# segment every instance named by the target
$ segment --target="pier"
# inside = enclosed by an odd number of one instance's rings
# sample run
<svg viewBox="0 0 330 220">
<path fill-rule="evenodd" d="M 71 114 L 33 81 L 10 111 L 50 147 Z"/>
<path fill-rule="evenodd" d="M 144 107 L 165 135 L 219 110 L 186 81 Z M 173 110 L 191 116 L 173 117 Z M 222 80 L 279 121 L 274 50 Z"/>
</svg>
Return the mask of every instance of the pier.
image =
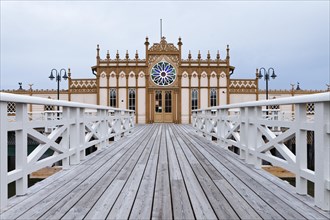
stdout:
<svg viewBox="0 0 330 220">
<path fill-rule="evenodd" d="M 8 122 L 7 116 L 1 111 L 1 135 L 2 157 L 5 152 L 3 148 L 8 131 L 16 130 L 16 145 L 21 135 L 37 137 L 41 145 L 23 162 L 25 166 L 16 166 L 15 170 L 8 173 L 1 157 L 1 219 L 128 219 L 264 219 L 328 219 L 330 215 L 328 209 L 329 177 L 325 172 L 322 177 L 319 173 L 319 166 L 317 161 L 314 171 L 300 171 L 293 166 L 294 162 L 306 170 L 298 156 L 293 157 L 280 143 L 290 136 L 283 132 L 287 137 L 280 140 L 281 134 L 273 136 L 268 132 L 269 136 L 278 141 L 275 147 L 282 150 L 282 161 L 267 154 L 263 144 L 270 148 L 269 140 L 261 144 L 259 136 L 244 136 L 246 131 L 260 133 L 263 122 L 270 126 L 279 127 L 280 123 L 290 126 L 288 121 L 277 122 L 261 118 L 257 114 L 263 104 L 253 103 L 254 110 L 250 112 L 250 106 L 229 106 L 194 111 L 192 125 L 170 124 L 162 124 L 134 125 L 134 115 L 129 111 L 89 105 L 80 105 L 58 101 L 48 101 L 52 104 L 61 105 L 63 114 L 61 119 L 46 122 L 29 120 L 23 111 L 27 104 L 42 104 L 43 99 L 35 98 L 27 99 L 0 94 L 2 111 L 9 99 L 15 98 L 17 105 L 15 120 Z M 320 136 L 316 129 L 323 134 L 323 143 L 329 143 L 329 122 L 325 120 L 330 116 L 324 115 L 322 129 L 318 128 L 321 118 L 316 114 L 329 111 L 329 102 L 327 94 L 312 100 L 315 104 L 315 121 L 302 124 L 303 129 L 314 129 L 316 139 Z M 293 159 L 285 168 L 294 173 L 300 185 L 294 187 L 261 169 L 263 159 L 283 167 L 289 158 Z M 64 169 L 29 188 L 24 185 L 28 173 L 53 164 L 60 160 Z M 307 178 L 314 181 L 316 194 L 314 198 L 305 194 L 304 181 Z M 16 196 L 8 199 L 3 193 L 7 184 L 16 181 Z M 50 133 L 42 137 L 30 130 L 34 127 L 46 127 L 56 127 Z M 239 107 L 244 109 L 239 115 L 253 118 L 247 121 L 239 116 L 228 118 L 230 114 L 225 110 Z M 39 159 L 49 147 L 57 153 L 47 158 Z M 95 145 L 97 149 L 93 154 L 85 155 L 85 149 Z M 293 99 L 290 104 L 303 106 L 303 100 Z M 322 163 L 329 163 L 329 156 L 324 155 Z M 231 146 L 238 148 L 238 154 L 230 150 Z M 319 189 L 319 180 L 323 178 L 323 188 Z M 324 154 L 330 147 L 322 144 Z M 256 122 L 261 129 L 249 129 L 248 125 L 257 128 Z M 86 113 L 86 109 L 95 109 L 95 111 Z M 317 197 L 321 189 L 323 197 Z M 25 124 L 18 121 L 26 119 Z M 225 132 L 225 127 L 229 128 L 229 132 Z M 316 162 L 320 155 L 316 154 Z M 253 143 L 255 148 L 250 148 Z"/>
</svg>

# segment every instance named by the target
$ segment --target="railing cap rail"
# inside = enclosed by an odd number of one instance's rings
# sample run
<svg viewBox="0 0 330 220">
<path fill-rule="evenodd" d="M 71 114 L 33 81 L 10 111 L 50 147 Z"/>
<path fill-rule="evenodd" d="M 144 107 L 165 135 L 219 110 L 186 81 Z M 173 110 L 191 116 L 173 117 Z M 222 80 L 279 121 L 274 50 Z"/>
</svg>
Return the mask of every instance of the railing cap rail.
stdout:
<svg viewBox="0 0 330 220">
<path fill-rule="evenodd" d="M 20 95 L 1 92 L 0 93 L 0 101 L 3 102 L 25 103 L 31 104 L 46 105 L 62 106 L 69 107 L 83 108 L 94 109 L 110 110 L 117 111 L 119 110 L 122 111 L 134 112 L 133 110 L 129 110 L 120 108 L 116 108 L 105 106 L 89 104 L 87 104 L 76 102 L 67 101 L 59 100 L 54 100 L 45 98 L 35 97 L 24 95 Z"/>
<path fill-rule="evenodd" d="M 239 103 L 220 106 L 216 106 L 202 109 L 192 110 L 192 112 L 195 112 L 207 110 L 226 109 L 236 108 L 249 107 L 265 106 L 274 105 L 286 105 L 304 103 L 330 102 L 330 92 L 324 92 L 326 93 L 322 93 L 307 95 L 305 95 L 293 97 L 288 97 L 269 100 L 265 100 L 248 102 Z"/>
</svg>

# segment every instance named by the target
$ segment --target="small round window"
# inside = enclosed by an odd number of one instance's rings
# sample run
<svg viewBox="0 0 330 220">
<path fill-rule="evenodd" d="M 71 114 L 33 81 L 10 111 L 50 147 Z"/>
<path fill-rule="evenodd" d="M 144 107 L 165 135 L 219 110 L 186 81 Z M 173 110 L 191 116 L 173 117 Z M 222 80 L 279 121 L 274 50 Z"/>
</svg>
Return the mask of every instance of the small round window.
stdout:
<svg viewBox="0 0 330 220">
<path fill-rule="evenodd" d="M 175 69 L 170 63 L 163 61 L 161 61 L 154 65 L 152 69 L 151 70 L 151 78 L 154 83 L 160 86 L 166 86 L 170 85 L 175 81 L 176 77 L 176 73 Z"/>
</svg>

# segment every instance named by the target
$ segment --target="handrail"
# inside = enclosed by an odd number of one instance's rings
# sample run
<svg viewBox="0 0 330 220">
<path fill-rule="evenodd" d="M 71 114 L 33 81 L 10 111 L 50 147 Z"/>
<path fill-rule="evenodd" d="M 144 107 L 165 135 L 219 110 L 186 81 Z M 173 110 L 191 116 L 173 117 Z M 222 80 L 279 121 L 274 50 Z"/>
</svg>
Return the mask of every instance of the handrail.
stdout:
<svg viewBox="0 0 330 220">
<path fill-rule="evenodd" d="M 8 184 L 12 182 L 16 183 L 16 195 L 22 195 L 26 194 L 28 185 L 28 175 L 33 172 L 45 167 L 54 165 L 56 163 L 60 162 L 63 169 L 68 169 L 72 165 L 80 163 L 86 156 L 86 149 L 90 148 L 94 146 L 99 150 L 109 145 L 109 139 L 112 138 L 116 141 L 122 137 L 130 133 L 134 125 L 134 111 L 124 109 L 73 102 L 54 100 L 23 95 L 10 94 L 0 92 L 0 210 L 4 209 L 7 205 L 8 201 Z M 8 136 L 9 132 L 14 132 L 15 136 L 15 169 L 8 172 Z M 48 105 L 61 107 L 61 111 L 45 111 L 41 114 L 45 117 L 31 117 L 31 112 L 28 111 L 28 105 Z M 32 139 L 39 144 L 29 155 L 28 153 L 28 138 Z M 14 103 L 16 109 L 12 112 L 7 112 L 9 103 Z M 51 155 L 44 155 L 49 149 L 53 152 Z"/>
<path fill-rule="evenodd" d="M 222 109 L 228 109 L 232 108 L 249 107 L 263 106 L 280 105 L 286 105 L 306 103 L 312 102 L 309 100 L 313 100 L 313 104 L 314 103 L 329 101 L 330 99 L 330 92 L 324 92 L 326 93 L 321 93 L 315 94 L 290 97 L 281 98 L 269 100 L 255 101 L 247 102 L 217 106 L 201 109 L 192 110 L 192 112 L 201 111 L 201 110 Z"/>
<path fill-rule="evenodd" d="M 45 98 L 36 97 L 24 95 L 20 95 L 8 93 L 0 92 L 0 101 L 3 102 L 27 103 L 31 104 L 44 105 L 64 106 L 67 107 L 76 107 L 92 109 L 116 110 L 120 110 L 130 112 L 134 112 L 133 110 L 129 110 L 120 108 L 116 108 L 105 106 L 89 104 L 82 103 L 76 102 L 71 102 L 60 100 L 45 99 Z"/>
<path fill-rule="evenodd" d="M 226 105 L 194 110 L 192 112 L 192 125 L 198 134 L 208 139 L 216 139 L 218 146 L 228 150 L 234 151 L 242 159 L 258 168 L 265 162 L 281 167 L 295 174 L 296 184 L 296 190 L 298 194 L 307 195 L 307 181 L 314 182 L 314 189 L 315 193 L 314 197 L 315 205 L 324 210 L 330 210 L 330 92 L 317 94 L 263 101 L 257 101 Z M 309 166 L 308 156 L 309 152 L 307 145 L 314 146 L 314 167 Z M 271 109 L 266 109 L 262 107 L 277 105 L 280 110 L 275 112 Z M 285 144 L 288 140 L 295 143 L 295 151 Z M 294 111 L 289 118 L 284 118 L 284 112 L 291 112 Z M 310 108 L 312 105 L 312 112 Z"/>
</svg>

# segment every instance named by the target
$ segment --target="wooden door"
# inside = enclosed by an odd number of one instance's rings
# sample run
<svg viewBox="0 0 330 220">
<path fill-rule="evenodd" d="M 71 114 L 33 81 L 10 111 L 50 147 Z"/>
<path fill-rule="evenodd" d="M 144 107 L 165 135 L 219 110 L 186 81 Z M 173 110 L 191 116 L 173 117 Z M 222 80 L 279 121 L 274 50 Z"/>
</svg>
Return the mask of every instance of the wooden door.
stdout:
<svg viewBox="0 0 330 220">
<path fill-rule="evenodd" d="M 154 122 L 157 123 L 172 123 L 173 121 L 173 91 L 169 90 L 155 90 L 154 97 Z"/>
</svg>

